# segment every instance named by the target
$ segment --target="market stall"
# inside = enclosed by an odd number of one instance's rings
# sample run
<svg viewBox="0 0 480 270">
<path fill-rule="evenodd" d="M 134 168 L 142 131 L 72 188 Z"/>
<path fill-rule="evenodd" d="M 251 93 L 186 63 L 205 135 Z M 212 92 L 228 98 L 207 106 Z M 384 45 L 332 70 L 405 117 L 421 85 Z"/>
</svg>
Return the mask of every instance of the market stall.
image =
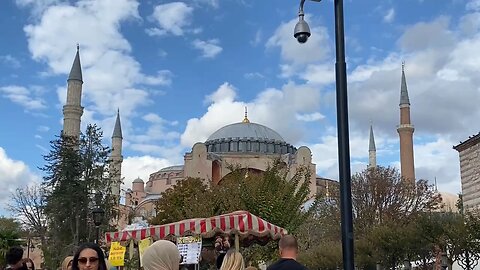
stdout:
<svg viewBox="0 0 480 270">
<path fill-rule="evenodd" d="M 184 220 L 178 222 L 144 228 L 114 232 L 106 232 L 105 237 L 106 243 L 128 241 L 132 240 L 137 241 L 145 239 L 150 237 L 155 240 L 164 239 L 169 236 L 178 237 L 186 235 L 199 235 L 203 238 L 211 238 L 218 234 L 235 235 L 235 245 L 238 249 L 241 240 L 243 245 L 248 245 L 252 242 L 266 242 L 279 239 L 282 235 L 287 234 L 286 230 L 250 213 L 246 211 L 237 211 L 232 213 L 206 218 L 199 218 Z"/>
</svg>

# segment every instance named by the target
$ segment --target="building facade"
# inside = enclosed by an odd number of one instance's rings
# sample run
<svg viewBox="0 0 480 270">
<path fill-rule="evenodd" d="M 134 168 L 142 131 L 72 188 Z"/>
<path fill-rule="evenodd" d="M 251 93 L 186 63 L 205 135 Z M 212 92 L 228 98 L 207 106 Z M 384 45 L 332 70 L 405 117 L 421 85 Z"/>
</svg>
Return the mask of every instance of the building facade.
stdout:
<svg viewBox="0 0 480 270">
<path fill-rule="evenodd" d="M 160 194 L 174 185 L 180 180 L 191 177 L 203 179 L 207 185 L 219 185 L 223 179 L 231 173 L 231 165 L 238 166 L 252 173 L 264 172 L 275 159 L 279 159 L 290 169 L 288 177 L 292 177 L 299 168 L 306 167 L 311 173 L 310 186 L 311 196 L 313 197 L 317 190 L 316 167 L 312 162 L 312 154 L 310 148 L 303 146 L 297 148 L 287 142 L 275 131 L 263 125 L 251 123 L 246 116 L 243 121 L 225 126 L 216 131 L 204 142 L 199 142 L 193 145 L 192 150 L 184 155 L 184 164 L 165 168 L 151 174 L 146 184 L 142 179 L 135 179 L 132 186 L 126 193 L 126 205 L 132 206 L 135 210 L 135 216 L 150 217 L 154 214 L 155 201 L 160 198 Z"/>
<path fill-rule="evenodd" d="M 475 135 L 453 147 L 459 153 L 461 181 L 463 205 L 465 208 L 480 207 L 480 133 Z"/>
</svg>

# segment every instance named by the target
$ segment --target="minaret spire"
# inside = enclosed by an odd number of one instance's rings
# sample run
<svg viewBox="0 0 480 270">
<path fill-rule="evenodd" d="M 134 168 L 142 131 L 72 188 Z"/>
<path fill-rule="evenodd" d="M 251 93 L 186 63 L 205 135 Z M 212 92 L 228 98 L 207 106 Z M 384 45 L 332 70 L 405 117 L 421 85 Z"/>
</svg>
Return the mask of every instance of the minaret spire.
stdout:
<svg viewBox="0 0 480 270">
<path fill-rule="evenodd" d="M 77 42 L 77 50 L 76 54 L 71 70 L 67 81 L 72 80 L 78 80 L 83 82 L 82 77 L 82 73 L 80 60 L 79 51 L 79 45 Z"/>
<path fill-rule="evenodd" d="M 121 125 L 119 109 L 118 109 L 113 133 L 112 136 L 111 169 L 110 174 L 111 172 L 112 178 L 111 189 L 112 195 L 117 196 L 116 202 L 119 203 L 120 193 L 120 186 L 122 182 L 121 173 L 121 168 L 123 160 L 122 151 L 122 147 L 123 139 Z"/>
<path fill-rule="evenodd" d="M 77 43 L 77 49 L 73 64 L 67 81 L 67 96 L 66 103 L 63 108 L 64 120 L 63 131 L 63 135 L 75 137 L 77 139 L 79 138 L 80 132 L 81 117 L 83 114 L 83 107 L 81 106 L 82 86 L 83 85 L 79 51 L 79 47 Z"/>
<path fill-rule="evenodd" d="M 117 113 L 117 115 L 115 124 L 114 129 L 112 136 L 112 138 L 118 138 L 123 139 L 121 125 L 119 110 L 118 108 Z"/>
<path fill-rule="evenodd" d="M 244 118 L 242 122 L 245 123 L 250 123 L 249 118 L 248 120 L 248 115 L 247 106 L 245 106 L 245 114 Z"/>
<path fill-rule="evenodd" d="M 410 105 L 410 103 L 408 93 L 406 80 L 404 68 L 405 66 L 405 62 L 402 62 L 402 70 L 401 85 L 400 104 L 400 106 L 405 105 Z"/>
<path fill-rule="evenodd" d="M 413 139 L 414 127 L 411 123 L 410 114 L 410 104 L 407 87 L 405 72 L 405 64 L 403 61 L 402 65 L 402 69 L 400 99 L 400 124 L 397 129 L 399 134 L 400 142 L 400 152 L 401 174 L 404 179 L 408 181 L 415 182 L 414 154 L 413 147 Z"/>
<path fill-rule="evenodd" d="M 369 144 L 369 163 L 368 168 L 374 168 L 377 166 L 376 157 L 376 149 L 374 135 L 373 129 L 373 125 L 370 125 L 370 129 Z"/>
</svg>

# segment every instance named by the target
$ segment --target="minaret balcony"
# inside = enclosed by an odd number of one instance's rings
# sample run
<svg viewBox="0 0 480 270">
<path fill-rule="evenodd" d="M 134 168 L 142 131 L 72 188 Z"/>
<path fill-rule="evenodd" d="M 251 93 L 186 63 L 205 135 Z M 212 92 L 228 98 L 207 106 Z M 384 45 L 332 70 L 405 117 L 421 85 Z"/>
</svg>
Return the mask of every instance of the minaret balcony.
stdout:
<svg viewBox="0 0 480 270">
<path fill-rule="evenodd" d="M 410 124 L 399 124 L 401 125 L 397 125 L 397 131 L 409 131 L 413 132 L 414 130 L 414 125 Z"/>
</svg>

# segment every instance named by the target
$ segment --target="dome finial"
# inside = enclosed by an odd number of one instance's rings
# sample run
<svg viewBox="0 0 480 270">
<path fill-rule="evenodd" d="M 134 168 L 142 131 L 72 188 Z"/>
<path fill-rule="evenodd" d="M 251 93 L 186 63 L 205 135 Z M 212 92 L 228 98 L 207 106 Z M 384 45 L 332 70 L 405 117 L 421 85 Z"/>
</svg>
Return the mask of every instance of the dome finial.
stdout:
<svg viewBox="0 0 480 270">
<path fill-rule="evenodd" d="M 250 123 L 249 118 L 248 120 L 248 115 L 247 106 L 245 106 L 245 114 L 244 118 L 242 122 L 245 123 Z"/>
</svg>

